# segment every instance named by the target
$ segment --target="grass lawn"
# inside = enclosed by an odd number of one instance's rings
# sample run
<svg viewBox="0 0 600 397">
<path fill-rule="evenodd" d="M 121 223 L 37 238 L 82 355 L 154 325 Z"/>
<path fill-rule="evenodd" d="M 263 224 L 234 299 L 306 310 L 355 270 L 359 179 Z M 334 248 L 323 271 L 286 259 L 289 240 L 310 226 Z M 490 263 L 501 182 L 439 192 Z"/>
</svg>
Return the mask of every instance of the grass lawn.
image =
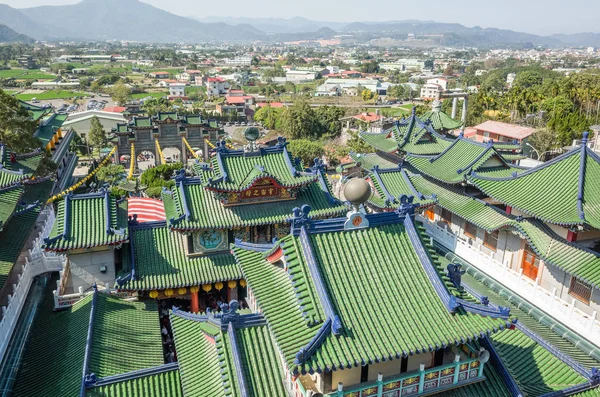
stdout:
<svg viewBox="0 0 600 397">
<path fill-rule="evenodd" d="M 15 90 L 10 90 L 5 89 L 1 90 L 6 94 L 8 95 L 12 95 L 17 92 L 19 91 Z"/>
<path fill-rule="evenodd" d="M 135 93 L 130 95 L 131 100 L 132 99 L 142 99 L 147 97 L 150 96 L 154 98 L 159 98 L 164 97 L 169 95 L 169 93 L 167 92 L 143 92 L 141 93 Z"/>
<path fill-rule="evenodd" d="M 412 105 L 408 105 L 411 106 L 407 108 L 406 105 L 402 105 L 404 106 L 389 108 L 379 108 L 380 114 L 390 117 L 397 117 L 404 116 L 410 114 L 412 107 Z M 375 113 L 377 109 L 375 108 L 368 108 L 366 111 Z"/>
<path fill-rule="evenodd" d="M 86 93 L 67 90 L 48 90 L 43 92 L 28 94 L 20 94 L 16 95 L 17 99 L 28 101 L 36 98 L 39 100 L 64 99 L 81 96 L 87 96 Z"/>
<path fill-rule="evenodd" d="M 48 79 L 54 79 L 57 77 L 54 75 L 40 72 L 40 69 L 25 70 L 27 69 L 10 69 L 8 70 L 0 70 L 0 78 L 13 78 L 29 80 Z"/>
</svg>

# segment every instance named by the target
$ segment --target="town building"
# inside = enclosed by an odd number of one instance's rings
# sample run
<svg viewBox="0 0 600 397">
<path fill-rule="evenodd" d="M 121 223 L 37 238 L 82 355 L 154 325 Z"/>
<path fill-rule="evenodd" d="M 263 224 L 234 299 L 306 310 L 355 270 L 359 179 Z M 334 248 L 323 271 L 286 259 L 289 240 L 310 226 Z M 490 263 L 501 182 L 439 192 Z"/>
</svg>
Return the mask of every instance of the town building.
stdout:
<svg viewBox="0 0 600 397">
<path fill-rule="evenodd" d="M 149 73 L 149 76 L 154 79 L 167 79 L 170 77 L 170 73 L 165 71 L 156 71 L 158 72 L 153 72 Z"/>
<path fill-rule="evenodd" d="M 421 96 L 420 94 L 421 99 L 432 100 L 439 100 L 442 94 L 447 91 L 447 87 L 448 81 L 444 78 L 434 78 L 432 79 L 428 79 L 421 89 Z"/>
<path fill-rule="evenodd" d="M 471 132 L 469 138 L 477 140 L 479 142 L 486 142 L 490 140 L 502 142 L 511 142 L 515 141 L 522 145 L 526 148 L 526 143 L 531 135 L 535 133 L 535 129 L 530 127 L 522 126 L 496 121 L 489 120 L 470 128 Z"/>
<path fill-rule="evenodd" d="M 185 98 L 185 92 L 186 84 L 184 83 L 172 83 L 170 84 L 169 85 L 169 95 L 170 99 L 175 98 Z"/>
<path fill-rule="evenodd" d="M 114 109 L 106 108 L 101 111 L 97 110 L 91 110 L 74 113 L 69 113 L 62 126 L 72 129 L 83 138 L 86 138 L 91 128 L 91 120 L 95 117 L 98 119 L 105 131 L 110 131 L 115 128 L 116 128 L 118 123 L 125 123 L 127 119 L 121 114 L 126 110 L 122 106 L 119 112 L 113 112 Z"/>
<path fill-rule="evenodd" d="M 218 96 L 226 94 L 229 87 L 229 83 L 224 79 L 220 77 L 208 77 L 205 84 L 207 91 L 207 95 L 210 99 L 210 97 Z"/>
<path fill-rule="evenodd" d="M 426 69 L 426 61 L 415 59 L 400 59 L 394 62 L 387 62 L 379 64 L 380 68 L 387 70 L 397 70 L 402 72 L 415 71 L 422 71 Z"/>
</svg>

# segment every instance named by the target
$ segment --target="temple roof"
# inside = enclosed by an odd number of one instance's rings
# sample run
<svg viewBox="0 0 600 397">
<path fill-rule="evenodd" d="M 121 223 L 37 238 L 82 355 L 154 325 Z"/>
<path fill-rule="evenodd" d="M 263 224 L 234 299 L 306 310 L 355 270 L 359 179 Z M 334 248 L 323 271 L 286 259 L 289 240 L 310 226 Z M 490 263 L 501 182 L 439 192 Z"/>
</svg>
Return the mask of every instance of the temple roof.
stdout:
<svg viewBox="0 0 600 397">
<path fill-rule="evenodd" d="M 536 253 L 545 261 L 595 287 L 600 287 L 600 256 L 593 251 L 581 248 L 568 242 L 554 233 L 550 228 L 539 221 L 528 219 L 521 220 L 481 200 L 461 194 L 457 188 L 444 186 L 430 181 L 420 176 L 410 176 L 410 180 L 418 191 L 426 195 L 436 194 L 437 204 L 466 220 L 489 232 L 504 228 L 511 228 L 521 234 Z"/>
<path fill-rule="evenodd" d="M 0 189 L 0 231 L 2 230 L 17 208 L 18 205 L 24 192 L 23 187 L 19 185 L 15 185 L 4 189 Z"/>
<path fill-rule="evenodd" d="M 350 152 L 349 155 L 352 160 L 358 165 L 360 162 L 360 167 L 369 172 L 374 166 L 378 166 L 383 169 L 396 167 L 400 163 L 402 159 L 398 157 L 394 158 L 395 155 L 380 152 L 376 153 L 366 153 L 366 154 Z"/>
<path fill-rule="evenodd" d="M 276 350 L 266 325 L 249 326 L 234 329 L 232 334 L 204 320 L 200 320 L 201 316 L 190 315 L 189 318 L 181 317 L 175 312 L 170 316 L 180 367 L 182 386 L 188 396 L 209 396 L 219 397 L 244 395 L 250 397 L 278 397 L 287 395 L 283 382 L 284 376 Z"/>
<path fill-rule="evenodd" d="M 438 349 L 448 345 L 460 344 L 504 328 L 509 320 L 475 314 L 460 307 L 452 314 L 452 303 L 448 303 L 448 296 L 464 297 L 463 293 L 450 288 L 436 266 L 432 264 L 410 220 L 402 222 L 402 217 L 395 213 L 366 216 L 378 225 L 361 230 L 337 231 L 334 220 L 312 222 L 308 229 L 302 227 L 299 237 L 291 235 L 281 240 L 274 249 L 281 249 L 287 268 L 269 263 L 272 252 L 257 252 L 235 245 L 233 250 L 249 285 L 289 368 L 302 373 L 306 372 L 341 369 Z M 344 218 L 339 220 L 343 228 Z"/>
<path fill-rule="evenodd" d="M 188 257 L 185 252 L 184 241 L 187 237 L 179 233 L 171 232 L 164 221 L 150 224 L 142 224 L 130 227 L 130 245 L 125 251 L 128 257 L 128 263 L 124 263 L 123 281 L 119 280 L 119 289 L 130 290 L 148 290 L 185 287 L 207 283 L 213 283 L 218 281 L 233 280 L 242 278 L 241 272 L 233 257 L 229 252 L 205 256 Z M 135 267 L 135 277 L 126 278 L 130 274 Z M 133 256 L 131 252 L 131 243 L 133 247 Z"/>
<path fill-rule="evenodd" d="M 312 215 L 317 218 L 339 215 L 347 208 L 332 195 L 330 185 L 320 169 L 315 168 L 310 172 L 302 172 L 301 177 L 292 177 L 284 161 L 283 151 L 261 156 L 246 158 L 235 155 L 231 162 L 224 161 L 228 171 L 233 175 L 231 181 L 240 181 L 246 186 L 252 186 L 252 181 L 270 174 L 283 186 L 296 186 L 300 187 L 295 200 L 257 202 L 244 205 L 224 206 L 214 193 L 205 188 L 211 183 L 206 179 L 209 174 L 222 176 L 221 171 L 197 171 L 205 174 L 200 178 L 187 178 L 182 175 L 176 178 L 176 186 L 170 191 L 163 191 L 162 197 L 168 224 L 171 229 L 180 231 L 213 228 L 224 229 L 269 224 L 287 223 L 291 216 L 293 208 L 307 203 L 313 210 Z M 239 189 L 233 182 L 217 182 L 210 188 Z M 266 159 L 273 167 L 265 167 L 265 172 L 257 170 L 252 163 Z M 248 174 L 243 174 L 240 170 L 245 170 Z M 275 170 L 267 174 L 266 170 Z"/>
<path fill-rule="evenodd" d="M 581 147 L 574 149 L 543 164 L 518 175 L 495 178 L 487 175 L 473 174 L 468 179 L 486 194 L 503 203 L 546 222 L 562 225 L 570 225 L 587 224 L 595 228 L 600 228 L 600 157 L 583 143 Z"/>
<path fill-rule="evenodd" d="M 85 248 L 114 245 L 119 245 L 128 240 L 127 221 L 127 200 L 120 201 L 110 194 L 106 188 L 99 193 L 94 193 L 77 195 L 69 194 L 63 200 L 59 202 L 56 220 L 48 237 L 44 242 L 44 249 L 52 251 L 62 251 Z"/>
<path fill-rule="evenodd" d="M 434 129 L 439 131 L 442 130 L 454 130 L 459 128 L 463 125 L 462 121 L 453 119 L 448 114 L 441 110 L 441 107 L 434 107 L 431 111 L 427 112 L 419 118 L 425 122 L 431 120 L 431 124 Z"/>
<path fill-rule="evenodd" d="M 78 395 L 82 385 L 82 372 L 87 364 L 87 374 L 94 373 L 99 379 L 163 364 L 163 351 L 156 302 L 137 302 L 122 300 L 100 292 L 95 292 L 76 303 L 66 311 L 52 312 L 52 297 L 47 297 L 49 302 L 35 319 L 33 330 L 43 330 L 43 332 L 33 332 L 24 359 L 27 365 L 22 366 L 18 374 L 14 389 L 15 395 L 72 396 Z"/>
<path fill-rule="evenodd" d="M 510 165 L 501 155 L 491 143 L 481 143 L 461 137 L 460 137 L 447 148 L 437 156 L 424 156 L 409 154 L 407 157 L 408 162 L 419 171 L 433 178 L 449 184 L 456 184 L 464 182 L 468 174 L 472 172 L 486 173 L 488 175 L 502 176 L 509 175 L 514 172 L 521 172 L 523 169 L 516 168 Z"/>
<path fill-rule="evenodd" d="M 394 168 L 382 169 L 376 166 L 372 170 L 370 177 L 371 182 L 375 188 L 376 194 L 374 194 L 368 202 L 378 208 L 395 209 L 400 205 L 400 197 L 404 195 L 409 196 L 415 196 L 414 202 L 420 206 L 428 206 L 436 203 L 435 197 L 429 196 L 424 196 L 415 189 L 406 172 L 403 168 L 395 167 Z"/>
<path fill-rule="evenodd" d="M 38 167 L 43 156 L 43 153 L 39 150 L 26 154 L 19 155 L 19 154 L 12 152 L 4 145 L 0 144 L 0 189 L 2 189 L 28 179 L 34 174 Z"/>
<path fill-rule="evenodd" d="M 246 153 L 241 150 L 228 150 L 223 143 L 219 145 L 216 155 L 211 162 L 210 167 L 197 165 L 196 168 L 204 186 L 211 190 L 226 192 L 239 192 L 248 189 L 257 179 L 270 178 L 282 187 L 287 188 L 295 188 L 307 185 L 317 180 L 317 174 L 304 172 L 299 163 L 295 161 L 287 150 L 284 142 L 272 148 L 262 148 L 253 153 Z"/>
<path fill-rule="evenodd" d="M 68 116 L 68 114 L 55 114 L 53 113 L 47 118 L 42 121 L 42 124 L 37 131 L 35 137 L 42 141 L 42 147 L 45 147 L 48 142 L 53 138 L 59 128 L 61 127 Z"/>
</svg>

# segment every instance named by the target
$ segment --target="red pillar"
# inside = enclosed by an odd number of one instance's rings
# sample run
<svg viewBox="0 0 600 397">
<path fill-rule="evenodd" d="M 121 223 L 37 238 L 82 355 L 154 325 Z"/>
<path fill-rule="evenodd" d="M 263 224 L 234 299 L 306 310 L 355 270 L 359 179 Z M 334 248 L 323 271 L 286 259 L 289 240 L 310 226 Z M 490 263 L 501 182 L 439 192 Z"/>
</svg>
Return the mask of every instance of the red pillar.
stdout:
<svg viewBox="0 0 600 397">
<path fill-rule="evenodd" d="M 198 291 L 194 292 L 191 292 L 191 311 L 194 313 L 198 313 L 199 311 L 199 302 Z"/>
<path fill-rule="evenodd" d="M 512 207 L 507 205 L 506 208 L 506 212 L 509 216 L 512 212 Z"/>
<path fill-rule="evenodd" d="M 567 237 L 567 241 L 572 242 L 573 242 L 577 241 L 577 237 L 578 233 L 571 230 L 568 230 Z"/>
</svg>

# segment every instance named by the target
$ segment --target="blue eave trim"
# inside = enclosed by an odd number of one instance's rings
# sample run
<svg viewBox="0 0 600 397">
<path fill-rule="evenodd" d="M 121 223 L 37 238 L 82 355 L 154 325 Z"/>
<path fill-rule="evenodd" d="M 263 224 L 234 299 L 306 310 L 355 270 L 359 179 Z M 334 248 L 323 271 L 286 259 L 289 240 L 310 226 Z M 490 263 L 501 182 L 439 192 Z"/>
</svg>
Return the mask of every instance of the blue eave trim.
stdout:
<svg viewBox="0 0 600 397">
<path fill-rule="evenodd" d="M 290 155 L 288 151 L 286 146 L 284 145 L 282 150 L 286 165 L 288 168 L 292 177 L 296 177 L 298 173 L 298 171 L 294 166 L 291 160 Z"/>
<path fill-rule="evenodd" d="M 131 277 L 132 281 L 137 279 L 136 274 L 136 261 L 134 243 L 134 239 L 133 234 L 131 229 L 131 225 L 129 225 L 129 243 L 130 247 L 131 269 Z"/>
<path fill-rule="evenodd" d="M 587 153 L 587 133 L 585 133 L 580 150 L 581 152 L 580 159 L 580 163 L 578 185 L 578 191 L 577 204 L 578 208 L 579 218 L 583 221 L 585 220 L 585 216 L 583 206 L 583 200 L 585 180 L 585 176 Z"/>
<path fill-rule="evenodd" d="M 379 174 L 379 168 L 380 167 L 377 166 L 373 167 L 372 172 L 373 175 L 377 181 L 383 192 L 386 197 L 386 201 L 390 202 L 388 203 L 390 204 L 396 202 L 396 199 L 390 194 L 382 180 Z"/>
<path fill-rule="evenodd" d="M 232 323 L 230 322 L 227 329 L 227 333 L 230 341 L 230 346 L 233 359 L 235 367 L 235 375 L 237 379 L 238 383 L 239 392 L 241 397 L 247 397 L 249 396 L 243 369 L 240 351 L 238 345 L 235 330 Z"/>
<path fill-rule="evenodd" d="M 323 174 L 321 170 L 317 170 L 318 181 L 320 186 L 323 192 L 326 196 L 328 200 L 331 205 L 336 205 L 341 203 L 340 200 L 339 200 L 332 195 L 328 185 Z"/>
<path fill-rule="evenodd" d="M 321 346 L 331 331 L 331 319 L 327 318 L 323 323 L 316 334 L 311 339 L 306 346 L 302 347 L 295 355 L 294 364 L 299 365 L 303 365 L 306 361 L 309 358 L 316 353 L 317 349 Z"/>
<path fill-rule="evenodd" d="M 490 363 L 494 366 L 496 370 L 507 387 L 512 397 L 522 397 L 523 395 L 518 385 L 504 364 L 502 360 L 498 354 L 493 344 L 488 337 L 483 337 L 485 338 L 480 339 L 480 344 L 487 349 L 490 354 Z"/>
<path fill-rule="evenodd" d="M 80 389 L 80 397 L 86 397 L 86 378 L 88 374 L 91 354 L 91 347 L 93 335 L 93 327 L 95 319 L 96 314 L 97 300 L 98 291 L 96 286 L 94 284 L 94 292 L 92 298 L 90 314 L 86 343 L 83 366 L 82 375 L 82 379 Z"/>
<path fill-rule="evenodd" d="M 179 368 L 178 362 L 171 363 L 165 364 L 159 366 L 153 367 L 111 376 L 104 377 L 99 379 L 93 384 L 88 386 L 89 388 L 105 386 L 108 385 L 136 379 L 160 374 L 173 371 L 177 371 Z"/>
<path fill-rule="evenodd" d="M 320 299 L 326 317 L 332 320 L 332 333 L 335 335 L 340 335 L 342 328 L 339 319 L 334 309 L 318 267 L 315 255 L 314 254 L 307 231 L 305 226 L 302 225 L 299 236 L 302 249 L 310 275 Z"/>
<path fill-rule="evenodd" d="M 113 231 L 111 225 L 111 210 L 110 195 L 108 191 L 108 189 L 107 188 L 104 192 L 105 210 L 105 218 L 106 230 L 106 234 L 109 235 L 113 234 Z"/>
<path fill-rule="evenodd" d="M 185 191 L 185 187 L 183 181 L 179 181 L 178 184 L 179 195 L 181 198 L 181 202 L 183 213 L 184 217 L 185 215 L 185 220 L 190 221 L 191 217 L 191 213 L 188 205 Z"/>
<path fill-rule="evenodd" d="M 238 248 L 250 251 L 257 252 L 267 252 L 271 250 L 275 247 L 276 244 L 261 244 L 245 242 L 238 238 L 236 238 L 235 241 L 234 246 Z"/>
<path fill-rule="evenodd" d="M 65 197 L 65 207 L 64 211 L 65 213 L 63 221 L 63 228 L 62 237 L 66 238 L 69 234 L 70 230 L 70 211 L 72 195 L 68 194 Z"/>
<path fill-rule="evenodd" d="M 439 154 L 430 158 L 430 162 L 432 163 L 438 159 L 454 147 L 462 138 L 461 139 L 460 137 L 455 140 L 445 149 Z M 411 155 L 407 157 L 429 157 L 427 156 L 421 156 L 415 155 Z"/>
<path fill-rule="evenodd" d="M 216 155 L 217 163 L 219 167 L 219 170 L 221 174 L 221 178 L 222 178 L 224 182 L 229 182 L 229 178 L 227 173 L 227 169 L 225 168 L 224 163 L 221 156 L 221 152 L 217 151 Z"/>
</svg>

